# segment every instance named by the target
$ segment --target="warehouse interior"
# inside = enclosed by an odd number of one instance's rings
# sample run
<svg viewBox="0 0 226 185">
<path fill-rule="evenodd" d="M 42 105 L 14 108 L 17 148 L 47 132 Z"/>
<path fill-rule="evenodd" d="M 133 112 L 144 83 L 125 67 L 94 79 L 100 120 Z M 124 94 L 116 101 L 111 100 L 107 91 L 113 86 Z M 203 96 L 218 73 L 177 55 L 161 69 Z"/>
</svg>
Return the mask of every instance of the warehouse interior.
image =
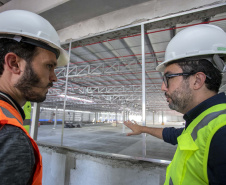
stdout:
<svg viewBox="0 0 226 185">
<path fill-rule="evenodd" d="M 44 184 L 74 184 L 78 185 L 125 184 L 143 184 L 147 181 L 157 184 L 163 184 L 166 165 L 172 160 L 176 147 L 148 135 L 143 135 L 127 137 L 126 133 L 131 131 L 122 124 L 124 120 L 133 120 L 140 124 L 155 127 L 184 127 L 183 115 L 169 109 L 164 93 L 161 89 L 162 81 L 162 74 L 155 69 L 157 65 L 164 61 L 165 49 L 170 40 L 179 32 L 185 28 L 199 24 L 212 24 L 218 26 L 226 32 L 226 1 L 222 0 L 218 1 L 209 0 L 201 1 L 183 1 L 173 0 L 169 1 L 149 0 L 106 1 L 100 0 L 50 0 L 46 1 L 24 0 L 0 0 L 0 12 L 12 9 L 23 9 L 37 13 L 47 19 L 58 32 L 62 46 L 69 53 L 70 59 L 68 66 L 59 67 L 55 70 L 58 80 L 49 90 L 46 100 L 40 104 L 32 103 L 32 121 L 35 125 L 31 128 L 43 155 L 44 166 L 52 172 L 45 170 Z M 145 177 L 140 173 L 138 177 L 146 180 L 140 182 L 131 176 L 140 171 L 148 173 Z M 224 74 L 220 92 L 226 92 L 226 78 Z M 93 179 L 88 169 L 92 168 L 98 177 Z M 111 174 L 117 176 L 112 181 Z M 130 181 L 124 180 L 128 177 L 132 179 Z M 120 175 L 120 169 L 125 175 Z M 148 172 L 151 167 L 152 171 Z"/>
</svg>

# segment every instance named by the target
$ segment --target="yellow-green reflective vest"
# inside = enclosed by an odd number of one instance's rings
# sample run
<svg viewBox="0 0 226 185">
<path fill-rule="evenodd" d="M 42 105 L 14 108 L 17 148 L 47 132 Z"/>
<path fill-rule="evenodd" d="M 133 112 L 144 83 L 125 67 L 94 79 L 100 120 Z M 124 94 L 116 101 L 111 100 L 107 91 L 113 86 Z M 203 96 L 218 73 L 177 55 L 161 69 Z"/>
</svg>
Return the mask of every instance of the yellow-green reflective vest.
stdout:
<svg viewBox="0 0 226 185">
<path fill-rule="evenodd" d="M 23 108 L 25 115 L 25 119 L 31 119 L 31 110 L 32 110 L 30 101 L 27 101 L 24 106 Z"/>
<path fill-rule="evenodd" d="M 210 145 L 212 138 L 217 131 L 222 127 L 226 125 L 226 104 L 219 104 L 214 106 L 213 106 L 202 113 L 190 123 L 188 127 L 182 133 L 177 139 L 178 143 L 177 149 L 173 159 L 169 166 L 167 167 L 166 178 L 164 185 L 204 185 L 209 184 L 207 172 L 207 166 L 209 150 Z"/>
</svg>

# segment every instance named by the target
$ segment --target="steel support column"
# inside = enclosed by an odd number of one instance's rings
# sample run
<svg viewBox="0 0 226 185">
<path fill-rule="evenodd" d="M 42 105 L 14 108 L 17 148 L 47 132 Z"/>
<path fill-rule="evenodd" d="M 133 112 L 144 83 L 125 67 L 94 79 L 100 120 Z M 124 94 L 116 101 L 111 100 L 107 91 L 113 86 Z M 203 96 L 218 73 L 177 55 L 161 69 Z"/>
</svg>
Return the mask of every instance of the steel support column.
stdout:
<svg viewBox="0 0 226 185">
<path fill-rule="evenodd" d="M 57 105 L 56 107 L 54 119 L 54 125 L 53 129 L 55 129 L 57 124 Z"/>
<path fill-rule="evenodd" d="M 145 35 L 144 24 L 142 24 L 141 27 L 141 40 L 142 56 L 142 125 L 145 126 L 146 126 L 146 91 L 145 74 Z M 146 135 L 144 132 L 142 135 L 143 140 L 142 138 L 142 142 L 143 146 L 142 148 L 142 151 L 143 157 L 146 157 Z"/>
<path fill-rule="evenodd" d="M 117 119 L 118 121 L 117 116 L 117 110 L 115 113 L 115 125 L 117 128 Z"/>
<path fill-rule="evenodd" d="M 95 114 L 95 122 L 93 123 L 97 124 L 97 121 L 98 117 L 97 119 L 98 115 L 97 117 L 98 113 L 96 111 Z"/>
<path fill-rule="evenodd" d="M 34 103 L 32 118 L 31 126 L 30 135 L 34 140 L 37 140 L 38 128 L 39 117 L 40 111 L 40 103 Z"/>
<path fill-rule="evenodd" d="M 102 116 L 101 112 L 97 115 L 100 115 L 98 117 L 98 121 L 102 122 Z"/>
<path fill-rule="evenodd" d="M 90 117 L 91 119 L 91 112 L 89 113 L 89 117 L 88 121 L 91 122 Z"/>
<path fill-rule="evenodd" d="M 123 107 L 123 122 L 124 124 L 125 120 L 125 107 Z M 125 125 L 123 124 L 122 131 L 122 133 L 125 133 Z"/>
<path fill-rule="evenodd" d="M 84 118 L 83 114 L 84 115 L 83 113 L 79 114 L 81 115 L 81 122 L 85 121 L 84 120 L 83 118 Z"/>
<path fill-rule="evenodd" d="M 72 40 L 71 39 L 69 46 L 69 60 L 67 66 L 66 80 L 65 89 L 64 105 L 63 109 L 63 113 L 62 126 L 61 143 L 61 147 L 63 144 L 63 137 L 64 129 L 65 115 L 66 102 L 67 98 L 68 79 L 69 67 L 70 62 L 71 48 L 71 44 Z"/>
<path fill-rule="evenodd" d="M 73 124 L 75 120 L 75 112 L 73 112 L 73 116 L 72 120 Z"/>
</svg>

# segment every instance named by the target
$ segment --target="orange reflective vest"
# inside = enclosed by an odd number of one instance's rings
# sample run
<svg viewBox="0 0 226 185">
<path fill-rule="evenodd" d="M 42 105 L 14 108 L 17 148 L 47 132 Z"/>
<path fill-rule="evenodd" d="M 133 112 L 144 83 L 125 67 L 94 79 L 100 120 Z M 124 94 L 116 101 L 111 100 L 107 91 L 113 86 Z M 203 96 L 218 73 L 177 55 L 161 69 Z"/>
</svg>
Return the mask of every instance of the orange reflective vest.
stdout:
<svg viewBox="0 0 226 185">
<path fill-rule="evenodd" d="M 34 150 L 35 160 L 35 170 L 32 182 L 32 185 L 41 185 L 42 183 L 42 158 L 37 145 L 36 143 L 30 136 L 26 130 L 22 125 L 23 125 L 23 121 L 21 116 L 17 110 L 9 104 L 7 102 L 0 100 L 0 124 L 2 125 L 9 124 L 18 127 L 24 131 L 29 138 L 32 144 Z"/>
</svg>

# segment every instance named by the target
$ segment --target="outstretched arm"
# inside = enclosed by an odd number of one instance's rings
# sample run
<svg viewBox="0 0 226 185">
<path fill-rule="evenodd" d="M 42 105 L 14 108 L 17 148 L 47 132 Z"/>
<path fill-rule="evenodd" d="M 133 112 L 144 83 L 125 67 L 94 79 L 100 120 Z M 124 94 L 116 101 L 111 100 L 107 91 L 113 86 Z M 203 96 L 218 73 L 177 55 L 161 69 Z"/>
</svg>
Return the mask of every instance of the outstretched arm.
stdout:
<svg viewBox="0 0 226 185">
<path fill-rule="evenodd" d="M 163 139 L 162 132 L 163 132 L 163 128 L 159 128 L 149 127 L 138 125 L 134 120 L 134 123 L 128 120 L 129 121 L 125 121 L 124 124 L 125 125 L 133 131 L 129 133 L 128 132 L 127 136 L 136 135 L 138 135 L 142 133 L 146 133 L 156 137 L 160 139 Z"/>
</svg>

